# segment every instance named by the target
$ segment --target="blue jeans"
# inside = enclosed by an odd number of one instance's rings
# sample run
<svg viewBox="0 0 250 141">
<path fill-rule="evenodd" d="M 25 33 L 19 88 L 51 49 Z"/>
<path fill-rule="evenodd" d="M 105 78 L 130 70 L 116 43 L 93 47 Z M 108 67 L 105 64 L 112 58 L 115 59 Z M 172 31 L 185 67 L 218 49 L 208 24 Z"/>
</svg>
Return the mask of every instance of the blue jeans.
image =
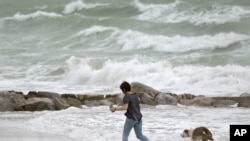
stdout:
<svg viewBox="0 0 250 141">
<path fill-rule="evenodd" d="M 145 136 L 142 134 L 142 120 L 138 121 L 132 119 L 126 118 L 125 124 L 124 127 L 122 141 L 128 141 L 128 137 L 132 128 L 134 128 L 135 133 L 137 138 L 142 141 L 149 141 L 149 139 Z"/>
</svg>

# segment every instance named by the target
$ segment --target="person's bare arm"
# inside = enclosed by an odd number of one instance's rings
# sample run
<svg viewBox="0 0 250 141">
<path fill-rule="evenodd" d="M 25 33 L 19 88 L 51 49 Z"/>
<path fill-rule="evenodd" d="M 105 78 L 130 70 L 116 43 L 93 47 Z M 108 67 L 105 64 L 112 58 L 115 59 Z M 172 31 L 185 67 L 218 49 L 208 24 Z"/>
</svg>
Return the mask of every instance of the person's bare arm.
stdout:
<svg viewBox="0 0 250 141">
<path fill-rule="evenodd" d="M 128 104 L 124 104 L 121 106 L 114 107 L 112 104 L 110 107 L 110 111 L 114 112 L 120 110 L 127 110 L 128 108 Z"/>
<path fill-rule="evenodd" d="M 127 110 L 128 108 L 128 104 L 124 104 L 122 106 L 118 106 L 117 105 L 116 110 Z"/>
</svg>

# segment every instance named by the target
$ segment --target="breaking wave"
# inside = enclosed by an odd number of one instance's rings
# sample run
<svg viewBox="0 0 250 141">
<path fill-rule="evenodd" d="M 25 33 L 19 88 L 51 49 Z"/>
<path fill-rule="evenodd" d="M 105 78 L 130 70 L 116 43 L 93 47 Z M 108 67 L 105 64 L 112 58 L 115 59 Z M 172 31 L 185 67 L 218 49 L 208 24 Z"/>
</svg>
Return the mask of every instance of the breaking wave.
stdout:
<svg viewBox="0 0 250 141">
<path fill-rule="evenodd" d="M 36 12 L 29 14 L 25 14 L 17 13 L 12 17 L 8 17 L 4 19 L 7 20 L 11 20 L 24 21 L 37 18 L 42 17 L 54 18 L 63 17 L 62 15 L 54 13 L 55 12 L 53 12 L 37 11 Z"/>
<path fill-rule="evenodd" d="M 230 5 L 220 5 L 212 4 L 207 6 L 193 7 L 189 7 L 189 4 L 183 1 L 177 0 L 175 2 L 167 4 L 144 4 L 138 0 L 135 0 L 135 4 L 134 6 L 142 13 L 137 16 L 136 15 L 136 19 L 162 23 L 172 23 L 189 22 L 195 25 L 212 24 L 223 24 L 229 22 L 236 22 L 242 19 L 245 19 L 250 17 L 250 7 L 246 7 Z M 183 7 L 187 7 L 185 9 L 181 8 Z"/>
</svg>

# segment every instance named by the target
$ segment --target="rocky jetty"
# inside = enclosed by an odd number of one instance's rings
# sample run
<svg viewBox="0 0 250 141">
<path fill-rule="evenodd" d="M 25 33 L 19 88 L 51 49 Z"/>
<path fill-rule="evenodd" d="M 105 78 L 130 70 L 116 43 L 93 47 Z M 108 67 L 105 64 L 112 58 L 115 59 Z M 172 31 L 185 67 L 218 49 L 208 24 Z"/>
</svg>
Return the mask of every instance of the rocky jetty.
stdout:
<svg viewBox="0 0 250 141">
<path fill-rule="evenodd" d="M 54 110 L 60 110 L 65 109 L 72 106 L 74 107 L 81 108 L 83 104 L 90 107 L 95 106 L 115 104 L 119 105 L 122 104 L 123 94 L 94 95 L 82 94 L 61 94 L 52 92 L 40 91 L 31 91 L 26 94 L 22 92 L 12 91 L 0 91 L 0 111 L 31 111 Z M 250 108 L 250 94 L 246 93 L 242 94 L 237 97 L 208 97 L 201 95 L 188 94 L 184 94 L 164 93 L 144 84 L 137 82 L 131 82 L 132 91 L 136 93 L 140 99 L 141 104 L 149 105 L 153 106 L 158 105 L 175 105 L 179 104 L 188 106 L 195 105 L 193 106 L 212 107 L 227 107 L 234 106 Z"/>
</svg>

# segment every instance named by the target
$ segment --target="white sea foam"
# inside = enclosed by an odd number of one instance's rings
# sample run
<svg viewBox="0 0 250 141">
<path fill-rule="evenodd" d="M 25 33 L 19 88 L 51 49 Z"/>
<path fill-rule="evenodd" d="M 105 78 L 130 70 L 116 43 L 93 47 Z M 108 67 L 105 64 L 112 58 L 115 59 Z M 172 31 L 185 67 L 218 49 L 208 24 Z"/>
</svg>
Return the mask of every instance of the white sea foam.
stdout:
<svg viewBox="0 0 250 141">
<path fill-rule="evenodd" d="M 205 9 L 197 12 L 198 11 L 194 9 L 191 11 L 185 11 L 177 13 L 173 13 L 171 14 L 167 17 L 162 17 L 158 20 L 161 21 L 166 22 L 170 22 L 177 23 L 187 21 L 196 25 L 209 24 L 223 24 L 229 22 L 236 22 L 247 17 L 249 17 L 250 13 L 250 8 L 246 8 L 238 6 L 222 6 L 212 5 L 210 10 Z"/>
<path fill-rule="evenodd" d="M 180 4 L 182 3 L 178 0 L 175 1 L 175 2 L 167 4 L 144 4 L 139 1 L 140 0 L 135 0 L 134 2 L 134 6 L 141 12 L 143 13 L 139 15 L 138 18 L 143 20 L 147 20 L 157 18 L 163 14 L 164 12 L 168 11 L 172 11 Z"/>
<path fill-rule="evenodd" d="M 77 0 L 77 1 L 72 2 L 66 5 L 63 12 L 65 14 L 70 14 L 74 12 L 83 10 L 84 9 L 90 9 L 102 6 L 106 6 L 110 4 L 99 3 L 93 4 L 88 4 L 81 0 Z"/>
<path fill-rule="evenodd" d="M 248 39 L 250 38 L 246 35 L 239 34 L 231 32 L 232 33 L 221 33 L 214 35 L 191 36 L 189 37 L 178 35 L 172 37 L 157 35 L 151 35 L 135 31 L 129 30 L 128 31 L 120 32 L 116 32 L 112 35 L 117 38 L 117 44 L 121 45 L 123 51 L 130 50 L 143 49 L 147 49 L 147 48 L 158 51 L 173 52 L 184 52 L 194 50 L 206 49 L 225 48 L 234 43 Z"/>
<path fill-rule="evenodd" d="M 249 79 L 249 59 L 247 55 L 249 51 L 249 32 L 245 26 L 249 17 L 249 7 L 238 1 L 225 6 L 226 1 L 215 3 L 210 1 L 195 3 L 183 0 L 159 1 L 142 1 L 128 2 L 122 1 L 131 12 L 121 11 L 120 2 L 114 3 L 108 1 L 98 2 L 75 0 L 59 2 L 51 1 L 49 5 L 45 6 L 32 2 L 28 2 L 17 9 L 13 6 L 11 9 L 1 8 L 4 17 L 0 18 L 0 43 L 1 49 L 0 90 L 13 89 L 22 91 L 37 90 L 72 93 L 117 93 L 120 82 L 124 80 L 143 82 L 157 89 L 181 93 L 191 92 L 195 94 L 222 95 L 229 94 L 236 95 L 250 90 Z M 225 22 L 235 22 L 231 24 L 220 25 L 220 30 L 210 32 L 210 28 L 218 28 L 217 26 L 205 25 L 201 33 L 201 27 L 194 27 L 191 34 L 181 34 L 177 28 L 189 28 L 190 26 L 188 22 L 199 25 L 204 24 L 219 24 Z M 170 33 L 151 28 L 160 24 L 154 22 L 176 23 Z M 31 21 L 35 19 L 40 21 L 44 28 L 27 22 L 15 22 L 27 20 Z M 130 18 L 132 14 L 138 19 L 150 21 L 141 26 L 141 22 Z M 112 21 L 122 19 L 121 24 Z M 223 66 L 210 66 L 218 64 Z M 101 10 L 105 13 L 97 13 Z M 84 16 L 86 11 L 88 18 Z M 66 14 L 76 13 L 70 16 Z M 216 58 L 221 59 L 216 62 Z M 6 18 L 10 21 L 5 22 Z M 233 26 L 238 28 L 229 28 Z M 13 5 L 17 4 L 9 2 Z M 83 10 L 84 12 L 77 12 Z"/>
<path fill-rule="evenodd" d="M 199 7 L 200 8 L 194 7 L 186 8 L 185 10 L 181 9 L 183 5 L 187 7 L 188 7 L 188 3 L 184 2 L 186 1 L 181 1 L 177 0 L 172 3 L 166 4 L 144 4 L 141 2 L 137 0 L 135 0 L 135 4 L 133 5 L 142 13 L 136 17 L 137 19 L 155 22 L 172 23 L 187 22 L 185 21 L 192 23 L 196 25 L 209 24 L 221 24 L 229 22 L 236 22 L 242 19 L 248 18 L 250 14 L 250 8 L 248 7 L 237 6 L 223 5 L 212 5 L 209 7 L 203 7 L 205 8 Z"/>
<path fill-rule="evenodd" d="M 134 81 L 142 82 L 157 89 L 161 90 L 166 89 L 176 93 L 180 93 L 187 92 L 195 94 L 214 95 L 224 95 L 228 94 L 233 95 L 238 95 L 248 90 L 250 85 L 249 81 L 250 77 L 250 68 L 236 65 L 215 66 L 213 67 L 199 65 L 195 66 L 188 65 L 180 66 L 172 66 L 169 62 L 165 60 L 151 61 L 144 61 L 143 58 L 137 58 L 125 61 L 106 60 L 102 60 L 101 65 L 98 67 L 92 64 L 91 59 L 87 60 L 74 57 L 72 57 L 67 60 L 66 65 L 64 78 L 64 82 L 71 85 L 90 86 L 100 90 L 100 86 L 104 88 L 110 89 L 115 91 L 119 85 L 123 80 Z"/>
<path fill-rule="evenodd" d="M 209 49 L 222 48 L 226 48 L 230 45 L 235 43 L 249 39 L 249 36 L 232 32 L 228 33 L 220 33 L 213 35 L 190 36 L 183 36 L 179 35 L 171 36 L 157 35 L 153 35 L 132 30 L 121 30 L 115 27 L 92 26 L 88 28 L 80 31 L 74 36 L 88 36 L 95 35 L 98 33 L 102 33 L 107 31 L 111 31 L 111 36 L 104 37 L 106 42 L 111 42 L 115 41 L 118 46 L 121 46 L 121 51 L 137 50 L 150 49 L 154 51 L 165 52 L 182 52 L 200 50 Z"/>
<path fill-rule="evenodd" d="M 29 14 L 25 14 L 17 13 L 12 17 L 8 17 L 3 19 L 6 20 L 10 20 L 25 21 L 31 19 L 33 19 L 41 17 L 46 17 L 53 18 L 62 17 L 62 15 L 54 13 L 55 12 L 53 12 L 37 11 L 36 12 Z"/>
<path fill-rule="evenodd" d="M 146 108 L 142 108 L 143 120 L 143 133 L 151 140 L 160 141 L 158 140 L 179 141 L 190 140 L 181 138 L 180 135 L 184 129 L 194 128 L 200 126 L 205 126 L 210 129 L 213 134 L 214 139 L 220 141 L 229 141 L 229 124 L 248 124 L 250 113 L 248 109 L 240 108 L 207 108 L 180 106 L 168 106 L 158 105 L 160 106 Z M 90 108 L 86 107 L 82 109 L 71 108 L 60 111 L 48 112 L 50 111 L 34 112 L 32 115 L 27 113 L 18 113 L 21 115 L 14 115 L 7 113 L 0 115 L 0 119 L 4 118 L 9 120 L 21 117 L 22 122 L 16 126 L 22 128 L 54 134 L 63 134 L 74 138 L 79 141 L 94 141 L 121 140 L 122 131 L 125 118 L 122 111 L 111 113 L 105 105 L 101 107 L 96 107 Z M 129 140 L 133 141 L 137 141 L 133 130 L 130 135 Z M 24 118 L 26 114 L 30 119 Z M 222 113 L 224 114 L 217 114 Z"/>
<path fill-rule="evenodd" d="M 141 56 L 136 57 L 129 59 L 130 58 L 120 60 L 85 58 L 79 58 L 72 56 L 65 63 L 58 66 L 61 71 L 61 73 L 57 75 L 48 75 L 52 68 L 40 65 L 31 66 L 24 75 L 21 67 L 19 71 L 9 73 L 2 71 L 5 75 L 1 77 L 0 84 L 1 82 L 0 90 L 5 90 L 8 88 L 26 93 L 29 91 L 51 91 L 59 93 L 101 93 L 105 94 L 110 93 L 114 94 L 120 92 L 118 88 L 120 83 L 125 80 L 131 82 L 136 81 L 141 82 L 161 91 L 168 91 L 179 94 L 184 93 L 201 94 L 211 96 L 236 96 L 245 92 L 249 92 L 250 86 L 250 67 L 248 66 L 231 65 L 215 66 L 193 65 L 173 65 L 165 59 L 151 60 Z M 7 75 L 18 76 L 13 78 Z M 11 78 L 6 79 L 7 76 Z"/>
<path fill-rule="evenodd" d="M 133 56 L 129 55 L 124 58 L 119 53 L 128 53 L 140 50 L 153 50 L 152 54 L 160 52 L 181 52 L 201 50 L 209 50 L 217 48 L 226 48 L 230 45 L 236 43 L 249 39 L 247 35 L 240 34 L 232 32 L 230 33 L 221 33 L 213 35 L 206 35 L 189 37 L 178 35 L 173 37 L 160 35 L 153 35 L 132 30 L 122 30 L 116 27 L 108 27 L 95 25 L 77 32 L 72 36 L 77 37 L 81 36 L 90 38 L 98 36 L 102 37 L 99 45 L 96 39 L 93 48 L 99 52 L 107 50 L 106 45 L 103 46 L 103 42 L 108 45 L 112 44 L 110 51 L 119 52 L 116 57 L 111 58 L 104 53 L 105 56 L 100 58 L 91 57 L 71 57 L 66 60 L 57 57 L 55 60 L 60 60 L 61 64 L 48 63 L 48 65 L 41 63 L 32 64 L 28 69 L 24 66 L 16 67 L 15 65 L 10 67 L 6 66 L 2 70 L 0 90 L 5 90 L 8 88 L 22 91 L 39 90 L 60 92 L 83 93 L 112 93 L 119 92 L 118 88 L 121 81 L 126 80 L 143 82 L 148 85 L 160 90 L 165 90 L 178 93 L 190 92 L 194 94 L 217 95 L 227 95 L 225 94 L 237 95 L 244 92 L 249 91 L 250 85 L 249 81 L 250 77 L 249 66 L 231 65 L 214 66 L 198 65 L 182 65 L 178 66 L 172 65 L 164 56 L 161 60 L 161 57 L 152 58 L 143 56 Z M 189 59 L 192 54 L 187 56 L 179 55 L 177 60 L 184 60 Z M 89 48 L 78 49 L 77 52 L 88 53 Z M 59 74 L 50 74 L 57 69 L 61 70 Z M 112 36 L 102 36 L 107 31 Z M 65 52 L 65 56 L 70 56 L 71 52 Z M 198 51 L 196 54 L 200 55 Z"/>
<path fill-rule="evenodd" d="M 78 36 L 89 36 L 95 34 L 101 33 L 107 31 L 111 31 L 118 30 L 118 28 L 112 27 L 99 26 L 95 25 L 96 26 L 91 26 L 91 27 L 80 31 L 75 35 Z"/>
</svg>

